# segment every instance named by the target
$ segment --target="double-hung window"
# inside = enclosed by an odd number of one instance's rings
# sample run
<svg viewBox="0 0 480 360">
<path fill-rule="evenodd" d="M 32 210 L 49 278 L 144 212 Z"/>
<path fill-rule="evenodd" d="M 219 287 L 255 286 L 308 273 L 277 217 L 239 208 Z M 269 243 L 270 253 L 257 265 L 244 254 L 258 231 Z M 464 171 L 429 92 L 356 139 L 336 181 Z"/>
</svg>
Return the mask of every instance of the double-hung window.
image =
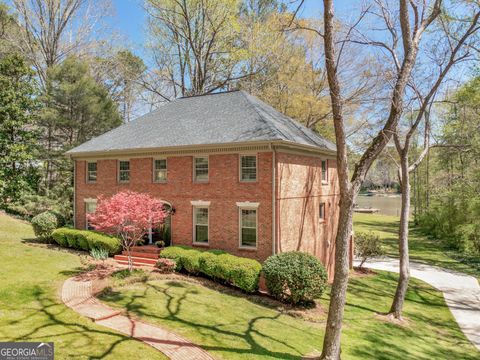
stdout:
<svg viewBox="0 0 480 360">
<path fill-rule="evenodd" d="M 324 183 L 328 182 L 328 161 L 326 160 L 322 160 L 321 164 L 322 168 L 322 182 Z"/>
<path fill-rule="evenodd" d="M 154 182 L 160 183 L 168 181 L 167 180 L 167 159 L 154 159 L 154 171 L 153 169 L 154 177 Z"/>
<path fill-rule="evenodd" d="M 209 222 L 208 218 L 209 214 L 209 208 L 205 206 L 193 206 L 194 214 L 194 235 L 193 242 L 200 244 L 208 244 L 209 240 Z"/>
<path fill-rule="evenodd" d="M 97 205 L 97 203 L 95 199 L 85 199 L 85 228 L 88 230 L 93 230 L 93 227 L 92 227 L 88 218 L 88 215 L 91 214 L 95 213 Z"/>
<path fill-rule="evenodd" d="M 240 181 L 245 182 L 255 182 L 257 179 L 257 156 L 255 155 L 241 155 L 240 158 Z"/>
<path fill-rule="evenodd" d="M 208 182 L 209 170 L 209 161 L 208 156 L 204 156 L 206 157 L 195 157 L 194 160 L 194 181 L 197 182 Z"/>
<path fill-rule="evenodd" d="M 129 182 L 130 178 L 130 161 L 126 160 L 120 160 L 119 163 L 119 173 L 118 178 L 119 182 L 124 183 L 125 183 Z"/>
<path fill-rule="evenodd" d="M 87 177 L 86 179 L 88 183 L 92 183 L 96 182 L 97 176 L 97 163 L 95 162 L 87 162 Z"/>
<path fill-rule="evenodd" d="M 250 203 L 236 203 L 239 208 L 239 229 L 240 247 L 245 248 L 257 248 L 258 226 L 258 203 Z"/>
</svg>

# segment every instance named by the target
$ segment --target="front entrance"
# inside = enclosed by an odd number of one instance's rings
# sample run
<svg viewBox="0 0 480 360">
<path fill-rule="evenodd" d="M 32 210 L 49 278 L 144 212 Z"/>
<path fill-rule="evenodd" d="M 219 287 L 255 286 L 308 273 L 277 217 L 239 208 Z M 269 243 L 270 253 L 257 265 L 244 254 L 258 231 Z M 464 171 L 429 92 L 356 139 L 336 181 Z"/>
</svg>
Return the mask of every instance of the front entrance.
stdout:
<svg viewBox="0 0 480 360">
<path fill-rule="evenodd" d="M 158 241 L 163 241 L 165 247 L 170 246 L 171 244 L 171 225 L 172 207 L 169 203 L 165 203 L 164 206 L 169 215 L 166 218 L 164 223 L 157 228 L 152 230 L 144 236 L 144 244 L 149 245 L 154 244 Z"/>
</svg>

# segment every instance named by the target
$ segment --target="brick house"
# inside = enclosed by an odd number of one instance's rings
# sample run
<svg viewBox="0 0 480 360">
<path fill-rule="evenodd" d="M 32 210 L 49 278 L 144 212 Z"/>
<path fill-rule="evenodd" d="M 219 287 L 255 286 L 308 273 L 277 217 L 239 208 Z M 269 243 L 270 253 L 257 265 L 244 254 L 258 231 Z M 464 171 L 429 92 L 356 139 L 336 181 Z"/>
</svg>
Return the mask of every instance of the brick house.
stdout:
<svg viewBox="0 0 480 360">
<path fill-rule="evenodd" d="M 242 91 L 235 91 L 179 99 L 166 104 L 155 111 L 97 137 L 67 152 L 75 164 L 74 205 L 75 228 L 87 228 L 86 213 L 95 210 L 97 195 L 110 196 L 123 189 L 147 193 L 166 202 L 173 210 L 169 220 L 168 243 L 224 250 L 236 255 L 255 258 L 262 261 L 274 253 L 296 250 L 312 253 L 325 264 L 331 276 L 333 269 L 334 249 L 333 245 L 338 218 L 338 187 L 334 144 L 328 141 L 254 97 Z"/>
</svg>

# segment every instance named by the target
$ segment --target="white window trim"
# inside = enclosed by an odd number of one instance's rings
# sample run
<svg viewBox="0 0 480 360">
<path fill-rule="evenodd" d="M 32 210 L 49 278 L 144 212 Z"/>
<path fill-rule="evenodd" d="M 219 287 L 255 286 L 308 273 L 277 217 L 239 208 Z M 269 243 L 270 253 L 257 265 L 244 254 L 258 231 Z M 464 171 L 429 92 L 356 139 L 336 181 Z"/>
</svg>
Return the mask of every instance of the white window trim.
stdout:
<svg viewBox="0 0 480 360">
<path fill-rule="evenodd" d="M 155 183 L 166 183 L 168 180 L 168 161 L 167 157 L 157 157 L 152 159 L 152 182 Z M 166 179 L 163 181 L 156 181 L 155 178 L 155 169 L 156 171 L 155 165 L 155 161 L 158 160 L 165 160 L 166 164 Z"/>
<path fill-rule="evenodd" d="M 258 225 L 259 227 L 258 218 L 258 211 L 259 203 L 243 202 L 237 202 L 238 212 L 238 224 L 239 244 L 239 248 L 241 249 L 245 249 L 256 250 L 258 246 Z M 248 246 L 242 245 L 242 210 L 255 210 L 256 212 L 256 245 L 254 246 Z"/>
<path fill-rule="evenodd" d="M 121 184 L 126 184 L 130 182 L 131 176 L 131 160 L 129 159 L 118 159 L 117 164 L 117 169 L 118 167 L 117 174 L 117 182 Z M 121 181 L 120 178 L 120 162 L 126 162 L 128 161 L 129 163 L 129 180 L 127 181 Z"/>
<path fill-rule="evenodd" d="M 97 170 L 95 171 L 97 174 L 98 176 L 98 162 L 96 161 L 86 161 L 86 183 L 90 184 L 95 183 L 96 183 L 96 180 L 92 181 L 93 180 L 89 180 L 89 173 L 88 166 L 90 163 L 94 163 L 97 164 Z"/>
<path fill-rule="evenodd" d="M 203 246 L 209 246 L 210 242 L 210 212 L 209 208 L 210 202 L 208 201 L 191 201 L 192 207 L 192 242 L 194 245 Z M 207 237 L 208 241 L 206 243 L 204 242 L 197 242 L 196 239 L 196 227 L 195 210 L 198 209 L 202 209 L 200 208 L 204 208 L 208 209 L 207 228 Z M 200 205 L 198 204 L 203 203 Z"/>
<path fill-rule="evenodd" d="M 321 179 L 322 185 L 328 185 L 329 179 L 329 168 L 328 159 L 322 159 L 321 162 L 322 165 L 325 160 L 326 166 L 326 180 L 323 179 L 323 167 L 321 167 Z"/>
<path fill-rule="evenodd" d="M 197 156 L 194 156 L 193 159 L 193 182 L 198 183 L 205 183 L 209 182 L 210 170 L 210 168 L 209 163 L 210 163 L 208 155 L 201 155 Z M 205 180 L 197 180 L 196 175 L 196 163 L 195 159 L 197 159 L 198 158 L 206 158 L 207 160 L 207 179 Z"/>
<path fill-rule="evenodd" d="M 86 205 L 88 203 L 93 203 L 97 204 L 97 199 L 91 198 L 86 198 L 84 199 L 85 219 L 85 230 L 88 230 L 88 222 L 87 218 Z"/>
<path fill-rule="evenodd" d="M 240 154 L 239 155 L 239 162 L 238 160 L 239 166 L 239 181 L 245 183 L 254 183 L 258 181 L 258 154 L 256 153 L 242 153 Z M 243 180 L 242 177 L 242 157 L 244 156 L 255 156 L 256 160 L 255 164 L 256 164 L 255 168 L 256 172 L 256 176 L 255 180 Z"/>
</svg>

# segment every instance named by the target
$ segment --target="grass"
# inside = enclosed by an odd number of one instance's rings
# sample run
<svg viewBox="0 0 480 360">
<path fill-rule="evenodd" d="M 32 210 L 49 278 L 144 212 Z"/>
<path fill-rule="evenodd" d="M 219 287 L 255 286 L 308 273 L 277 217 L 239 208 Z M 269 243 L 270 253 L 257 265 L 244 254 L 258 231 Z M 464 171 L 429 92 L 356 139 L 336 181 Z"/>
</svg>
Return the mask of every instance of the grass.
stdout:
<svg viewBox="0 0 480 360">
<path fill-rule="evenodd" d="M 417 229 L 411 227 L 409 235 L 409 240 L 410 260 L 415 261 L 465 273 L 474 276 L 480 280 L 480 268 L 471 264 L 459 261 L 456 257 L 456 253 L 447 249 L 440 240 L 432 239 L 428 238 Z M 398 239 L 399 217 L 375 214 L 366 214 L 356 213 L 354 216 L 354 231 L 374 231 L 380 236 L 388 256 L 394 257 L 398 257 Z"/>
<path fill-rule="evenodd" d="M 247 360 L 262 359 L 299 359 L 302 355 L 321 350 L 326 317 L 325 312 L 315 312 L 309 315 L 309 321 L 287 314 L 250 297 L 229 290 L 219 291 L 188 280 L 152 278 L 146 282 L 116 284 L 102 295 L 101 299 L 112 307 L 126 310 L 130 316 L 142 319 L 147 322 L 157 324 L 176 332 L 198 344 L 219 359 Z M 442 294 L 423 282 L 412 280 L 405 307 L 404 314 L 408 320 L 406 325 L 393 324 L 376 313 L 388 311 L 398 278 L 394 274 L 381 272 L 373 276 L 353 276 L 349 284 L 342 343 L 342 359 L 349 359 L 478 359 L 478 353 L 461 332 L 444 302 Z M 328 309 L 328 293 L 321 299 L 322 309 Z"/>
<path fill-rule="evenodd" d="M 7 216 L 0 214 L 0 257 L 1 261 L 0 284 L 0 341 L 37 341 L 44 342 L 53 341 L 55 348 L 55 359 L 126 359 L 139 358 L 138 354 L 147 359 L 166 359 L 162 354 L 147 345 L 95 324 L 64 306 L 60 299 L 60 289 L 64 280 L 78 272 L 81 268 L 79 256 L 69 252 L 50 248 L 35 243 L 31 240 L 34 236 L 30 225 Z"/>
<path fill-rule="evenodd" d="M 293 317 L 275 309 L 252 301 L 250 297 L 241 296 L 237 293 L 222 292 L 184 281 L 160 280 L 132 283 L 118 274 L 112 282 L 113 290 L 106 293 L 103 300 L 115 307 L 124 308 L 132 315 L 174 330 L 202 346 L 219 359 L 292 359 L 321 348 L 325 317 L 322 313 L 314 315 L 316 323 Z M 0 274 L 0 341 L 54 341 L 56 359 L 164 359 L 163 355 L 147 345 L 95 324 L 64 306 L 59 299 L 60 288 L 64 280 L 80 271 L 82 267 L 78 256 L 70 252 L 35 244 L 30 240 L 33 236 L 30 225 L 0 214 L 0 255 L 3 270 Z M 353 277 L 349 286 L 342 345 L 344 359 L 390 359 L 394 358 L 417 359 L 446 358 L 477 359 L 478 353 L 462 334 L 445 304 L 441 294 L 422 282 L 412 281 L 405 307 L 405 315 L 409 320 L 406 326 L 392 324 L 377 316 L 376 312 L 387 311 L 395 288 L 396 274 L 380 273 L 375 276 Z M 328 305 L 328 294 L 321 300 L 324 310 Z M 144 274 L 136 274 L 140 279 Z"/>
</svg>

